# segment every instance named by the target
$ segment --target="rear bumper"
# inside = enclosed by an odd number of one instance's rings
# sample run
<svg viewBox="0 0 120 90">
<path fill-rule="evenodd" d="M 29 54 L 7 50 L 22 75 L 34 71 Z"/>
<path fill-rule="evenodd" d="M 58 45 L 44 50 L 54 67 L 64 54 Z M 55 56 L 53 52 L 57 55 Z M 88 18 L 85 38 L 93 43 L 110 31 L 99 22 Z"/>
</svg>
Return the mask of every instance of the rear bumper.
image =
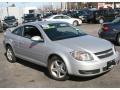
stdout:
<svg viewBox="0 0 120 90">
<path fill-rule="evenodd" d="M 101 31 L 103 30 L 99 30 L 98 33 L 99 37 L 104 39 L 112 41 L 116 41 L 116 36 L 117 34 L 113 32 L 114 33 L 104 31 L 106 32 Z"/>
</svg>

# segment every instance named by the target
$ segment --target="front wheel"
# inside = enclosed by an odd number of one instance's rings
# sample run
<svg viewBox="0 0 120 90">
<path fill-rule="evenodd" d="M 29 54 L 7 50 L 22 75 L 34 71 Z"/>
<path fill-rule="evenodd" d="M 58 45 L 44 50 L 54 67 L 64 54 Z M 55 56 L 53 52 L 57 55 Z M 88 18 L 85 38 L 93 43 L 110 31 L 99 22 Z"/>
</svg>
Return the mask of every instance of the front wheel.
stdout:
<svg viewBox="0 0 120 90">
<path fill-rule="evenodd" d="M 56 80 L 63 81 L 67 79 L 68 79 L 67 70 L 66 66 L 63 60 L 60 58 L 56 56 L 55 56 L 51 58 L 48 64 L 48 69 L 51 77 Z"/>
<path fill-rule="evenodd" d="M 102 18 L 100 19 L 99 20 L 100 25 L 101 24 L 104 23 L 104 19 Z"/>
<path fill-rule="evenodd" d="M 120 34 L 118 34 L 116 40 L 118 45 L 120 45 Z"/>
</svg>

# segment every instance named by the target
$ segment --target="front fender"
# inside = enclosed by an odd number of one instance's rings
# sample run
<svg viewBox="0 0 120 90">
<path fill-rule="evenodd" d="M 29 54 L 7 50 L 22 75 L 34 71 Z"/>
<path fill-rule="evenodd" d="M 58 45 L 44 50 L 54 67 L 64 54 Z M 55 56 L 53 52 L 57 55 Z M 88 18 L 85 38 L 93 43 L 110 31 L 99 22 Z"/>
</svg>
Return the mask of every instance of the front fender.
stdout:
<svg viewBox="0 0 120 90">
<path fill-rule="evenodd" d="M 60 57 L 64 62 L 67 68 L 69 74 L 72 74 L 72 69 L 70 68 L 72 68 L 70 64 L 69 57 L 70 56 L 66 53 L 59 52 L 55 52 L 50 55 L 56 55 Z"/>
</svg>

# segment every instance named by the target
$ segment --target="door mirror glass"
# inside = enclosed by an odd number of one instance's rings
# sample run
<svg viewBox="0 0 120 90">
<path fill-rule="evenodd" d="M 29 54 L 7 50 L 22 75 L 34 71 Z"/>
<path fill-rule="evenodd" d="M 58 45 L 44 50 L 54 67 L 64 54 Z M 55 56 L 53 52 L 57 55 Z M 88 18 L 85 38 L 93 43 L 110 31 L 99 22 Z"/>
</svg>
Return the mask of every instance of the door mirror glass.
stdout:
<svg viewBox="0 0 120 90">
<path fill-rule="evenodd" d="M 39 36 L 34 36 L 30 39 L 33 41 L 39 42 L 44 40 Z"/>
</svg>

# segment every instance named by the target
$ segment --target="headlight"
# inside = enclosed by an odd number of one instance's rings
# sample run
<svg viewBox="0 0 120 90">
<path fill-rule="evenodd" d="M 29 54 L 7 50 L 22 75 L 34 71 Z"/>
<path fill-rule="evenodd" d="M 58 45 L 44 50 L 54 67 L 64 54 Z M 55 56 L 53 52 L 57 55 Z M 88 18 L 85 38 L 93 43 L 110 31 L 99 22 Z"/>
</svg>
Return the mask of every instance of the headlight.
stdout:
<svg viewBox="0 0 120 90">
<path fill-rule="evenodd" d="M 83 61 L 89 61 L 93 60 L 93 58 L 90 53 L 83 51 L 75 51 L 71 52 L 71 54 L 76 60 Z"/>
</svg>

